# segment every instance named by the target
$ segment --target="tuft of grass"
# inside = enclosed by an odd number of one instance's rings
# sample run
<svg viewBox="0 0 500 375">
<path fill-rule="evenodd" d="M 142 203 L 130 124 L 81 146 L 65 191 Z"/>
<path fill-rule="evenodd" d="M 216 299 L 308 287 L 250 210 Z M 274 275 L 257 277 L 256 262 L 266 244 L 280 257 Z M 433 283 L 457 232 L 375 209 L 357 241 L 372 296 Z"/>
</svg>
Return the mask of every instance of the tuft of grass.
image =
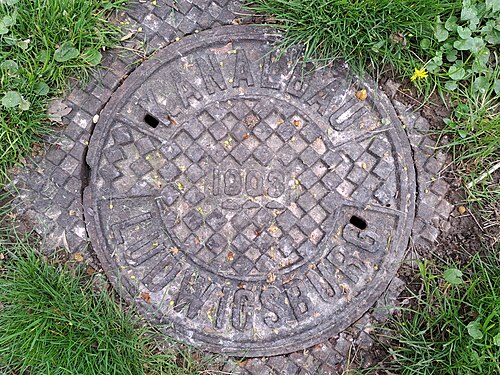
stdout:
<svg viewBox="0 0 500 375">
<path fill-rule="evenodd" d="M 390 371 L 394 370 L 403 375 L 426 375 L 430 374 L 449 375 L 492 375 L 500 373 L 500 259 L 496 256 L 481 259 L 477 255 L 463 272 L 453 267 L 442 269 L 435 268 L 428 263 L 419 263 L 421 288 L 417 291 L 410 291 L 409 301 L 415 307 L 404 309 L 401 317 L 394 317 L 384 328 L 392 344 L 389 350 L 391 358 L 385 369 Z"/>
<path fill-rule="evenodd" d="M 10 0 L 0 2 L 0 187 L 7 181 L 7 170 L 19 161 L 20 156 L 29 156 L 33 144 L 40 141 L 51 129 L 46 113 L 48 100 L 52 96 L 61 95 L 71 77 L 85 79 L 100 62 L 102 57 L 101 50 L 114 45 L 118 42 L 119 28 L 107 19 L 113 11 L 122 7 L 126 0 L 36 0 L 26 1 Z"/>
<path fill-rule="evenodd" d="M 470 200 L 477 203 L 483 208 L 500 200 L 500 187 L 494 177 L 495 173 L 499 169 L 500 131 L 500 103 L 494 89 L 495 77 L 500 77 L 500 66 L 497 66 L 489 80 L 489 87 L 482 92 L 475 91 L 472 86 L 462 84 L 454 95 L 455 104 L 452 116 L 445 120 L 446 125 L 439 133 L 450 137 L 451 141 L 442 147 L 450 151 L 453 157 L 457 172 L 463 181 Z"/>
<path fill-rule="evenodd" d="M 344 59 L 356 72 L 379 71 L 389 64 L 398 74 L 410 76 L 414 73 L 414 68 L 420 68 L 424 65 L 426 52 L 421 46 L 421 40 L 433 38 L 434 21 L 439 14 L 447 14 L 460 7 L 460 2 L 456 0 L 419 1 L 415 0 L 358 0 L 354 1 L 344 0 L 294 0 L 290 1 L 278 0 L 247 0 L 249 8 L 259 13 L 269 14 L 268 24 L 285 32 L 279 46 L 285 50 L 295 44 L 304 45 L 304 60 L 327 61 L 338 58 Z"/>
<path fill-rule="evenodd" d="M 18 239 L 9 245 L 0 245 L 0 253 L 3 259 L 0 264 L 0 368 L 4 373 L 59 374 L 80 374 L 84 375 L 111 374 L 121 375 L 158 374 L 196 374 L 205 369 L 213 359 L 193 352 L 188 348 L 161 339 L 160 334 L 147 325 L 137 320 L 131 311 L 115 301 L 112 295 L 104 288 L 100 287 L 80 269 L 70 269 L 67 264 L 41 258 L 28 243 L 33 239 L 27 238 L 23 240 Z"/>
</svg>

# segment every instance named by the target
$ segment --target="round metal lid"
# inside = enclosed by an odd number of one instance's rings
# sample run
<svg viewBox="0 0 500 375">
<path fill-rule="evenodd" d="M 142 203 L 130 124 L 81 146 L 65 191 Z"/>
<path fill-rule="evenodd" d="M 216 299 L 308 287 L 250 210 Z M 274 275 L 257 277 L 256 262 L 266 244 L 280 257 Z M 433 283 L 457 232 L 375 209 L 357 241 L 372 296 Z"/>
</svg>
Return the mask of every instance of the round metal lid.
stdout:
<svg viewBox="0 0 500 375">
<path fill-rule="evenodd" d="M 137 304 L 141 312 L 156 323 L 167 323 L 175 336 L 215 351 L 248 356 L 275 355 L 302 349 L 343 330 L 359 318 L 377 300 L 395 274 L 406 249 L 414 214 L 415 181 L 409 141 L 388 99 L 365 82 L 357 82 L 340 66 L 327 67 L 309 73 L 296 63 L 299 52 L 292 50 L 278 58 L 273 50 L 273 37 L 265 34 L 265 29 L 249 26 L 231 26 L 194 34 L 158 52 L 125 80 L 104 109 L 91 140 L 87 160 L 92 170 L 84 201 L 86 218 L 92 245 L 114 286 Z M 360 89 L 367 89 L 368 98 L 360 101 L 355 94 Z"/>
</svg>

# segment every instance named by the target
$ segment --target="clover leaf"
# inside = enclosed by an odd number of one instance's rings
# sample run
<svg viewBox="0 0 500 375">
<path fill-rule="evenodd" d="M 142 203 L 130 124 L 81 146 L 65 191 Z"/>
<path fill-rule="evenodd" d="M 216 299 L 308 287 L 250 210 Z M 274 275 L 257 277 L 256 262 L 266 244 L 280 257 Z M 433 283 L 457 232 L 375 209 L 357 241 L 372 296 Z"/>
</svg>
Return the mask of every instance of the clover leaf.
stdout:
<svg viewBox="0 0 500 375">
<path fill-rule="evenodd" d="M 102 58 L 102 54 L 98 51 L 87 51 L 82 57 L 85 62 L 92 66 L 96 66 L 97 65 L 101 62 Z"/>
<path fill-rule="evenodd" d="M 15 91 L 7 91 L 4 95 L 1 101 L 2 105 L 7 108 L 13 108 L 21 104 L 22 100 L 23 100 L 19 92 Z"/>
<path fill-rule="evenodd" d="M 448 18 L 444 25 L 447 30 L 451 32 L 456 32 L 458 26 L 457 25 L 458 18 L 454 16 L 452 16 Z"/>
<path fill-rule="evenodd" d="M 486 93 L 489 87 L 489 81 L 487 77 L 483 76 L 480 76 L 475 78 L 472 84 L 472 88 L 474 92 L 482 94 Z"/>
<path fill-rule="evenodd" d="M 0 20 L 0 35 L 4 35 L 8 33 L 9 31 L 9 27 L 3 23 L 3 20 Z"/>
<path fill-rule="evenodd" d="M 470 37 L 472 38 L 462 39 L 458 40 L 453 43 L 453 46 L 458 50 L 467 50 L 475 54 L 479 52 L 485 45 L 484 41 L 481 38 L 477 37 Z"/>
<path fill-rule="evenodd" d="M 495 345 L 500 347 L 500 333 L 499 333 L 493 338 L 493 342 Z"/>
<path fill-rule="evenodd" d="M 8 70 L 9 73 L 13 73 L 17 71 L 19 68 L 19 66 L 17 62 L 13 60 L 5 60 L 0 64 L 0 68 L 1 67 Z"/>
<path fill-rule="evenodd" d="M 79 56 L 80 52 L 73 46 L 71 42 L 67 41 L 65 41 L 56 49 L 54 55 L 54 59 L 58 62 L 65 62 L 73 59 Z"/>
<path fill-rule="evenodd" d="M 458 87 L 458 85 L 456 81 L 447 81 L 445 84 L 445 89 L 450 90 L 448 91 L 453 91 L 457 89 Z"/>
<path fill-rule="evenodd" d="M 491 11 L 496 12 L 500 11 L 500 0 L 485 0 L 486 10 L 493 10 Z"/>
<path fill-rule="evenodd" d="M 30 102 L 24 99 L 21 99 L 21 101 L 19 105 L 19 108 L 23 111 L 25 111 L 29 109 L 30 107 Z"/>
<path fill-rule="evenodd" d="M 478 340 L 483 338 L 483 334 L 482 332 L 480 323 L 477 321 L 471 321 L 466 327 L 469 334 L 472 338 Z"/>
<path fill-rule="evenodd" d="M 478 18 L 477 10 L 475 6 L 469 1 L 464 1 L 461 13 L 461 19 L 464 21 L 470 21 L 474 20 Z"/>
<path fill-rule="evenodd" d="M 449 33 L 443 25 L 438 16 L 438 22 L 437 20 L 436 26 L 434 32 L 436 38 L 438 42 L 442 42 L 449 38 Z"/>
<path fill-rule="evenodd" d="M 34 91 L 36 94 L 44 96 L 48 94 L 50 89 L 48 85 L 44 82 L 38 82 L 34 87 Z"/>
<path fill-rule="evenodd" d="M 445 280 L 451 284 L 457 285 L 463 283 L 463 279 L 462 278 L 463 274 L 459 269 L 451 268 L 450 269 L 446 269 L 443 273 Z"/>
<path fill-rule="evenodd" d="M 478 73 L 482 72 L 486 70 L 487 70 L 487 64 L 489 60 L 490 54 L 490 53 L 489 49 L 485 47 L 485 48 L 481 49 L 476 55 L 474 60 L 472 64 L 472 68 L 473 72 Z"/>
<path fill-rule="evenodd" d="M 457 28 L 457 32 L 461 39 L 467 39 L 471 37 L 472 33 L 472 31 L 467 27 L 458 26 Z"/>
</svg>

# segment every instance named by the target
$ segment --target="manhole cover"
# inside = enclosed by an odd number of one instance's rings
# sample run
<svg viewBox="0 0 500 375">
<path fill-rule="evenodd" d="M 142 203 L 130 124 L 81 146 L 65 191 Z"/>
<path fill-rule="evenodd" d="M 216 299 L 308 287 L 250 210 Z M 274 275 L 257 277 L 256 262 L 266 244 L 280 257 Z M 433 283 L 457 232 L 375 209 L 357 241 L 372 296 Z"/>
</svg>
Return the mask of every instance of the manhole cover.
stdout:
<svg viewBox="0 0 500 375">
<path fill-rule="evenodd" d="M 413 218 L 415 185 L 409 145 L 405 134 L 387 99 L 368 88 L 368 99 L 361 101 L 354 96 L 360 85 L 352 83 L 340 67 L 327 68 L 305 75 L 292 51 L 278 59 L 272 52 L 272 37 L 264 35 L 261 28 L 236 26 L 200 33 L 167 47 L 137 69 L 125 82 L 103 111 L 90 145 L 88 162 L 92 169 L 90 184 L 85 193 L 86 217 L 95 251 L 115 286 L 138 304 L 142 312 L 158 323 L 168 323 L 177 336 L 215 351 L 251 356 L 279 354 L 305 348 L 348 327 L 376 301 L 394 275 L 405 251 Z"/>
</svg>

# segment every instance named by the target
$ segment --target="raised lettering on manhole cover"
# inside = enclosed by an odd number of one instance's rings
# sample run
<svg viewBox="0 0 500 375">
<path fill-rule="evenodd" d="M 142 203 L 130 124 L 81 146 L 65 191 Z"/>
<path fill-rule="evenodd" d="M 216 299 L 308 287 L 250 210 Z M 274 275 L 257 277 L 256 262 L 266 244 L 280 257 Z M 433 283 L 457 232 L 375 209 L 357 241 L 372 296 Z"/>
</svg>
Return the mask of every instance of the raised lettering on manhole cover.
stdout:
<svg viewBox="0 0 500 375">
<path fill-rule="evenodd" d="M 361 101 L 354 95 L 362 86 L 351 81 L 340 67 L 322 69 L 307 75 L 292 51 L 278 59 L 273 52 L 272 40 L 258 28 L 237 26 L 201 33 L 179 42 L 157 53 L 126 80 L 102 113 L 90 146 L 88 162 L 92 170 L 90 184 L 85 193 L 86 217 L 93 246 L 112 281 L 153 321 L 167 324 L 178 337 L 213 350 L 251 356 L 278 354 L 304 348 L 348 327 L 376 301 L 394 275 L 407 245 L 413 216 L 415 182 L 407 138 L 387 99 L 368 87 L 369 99 Z"/>
</svg>

